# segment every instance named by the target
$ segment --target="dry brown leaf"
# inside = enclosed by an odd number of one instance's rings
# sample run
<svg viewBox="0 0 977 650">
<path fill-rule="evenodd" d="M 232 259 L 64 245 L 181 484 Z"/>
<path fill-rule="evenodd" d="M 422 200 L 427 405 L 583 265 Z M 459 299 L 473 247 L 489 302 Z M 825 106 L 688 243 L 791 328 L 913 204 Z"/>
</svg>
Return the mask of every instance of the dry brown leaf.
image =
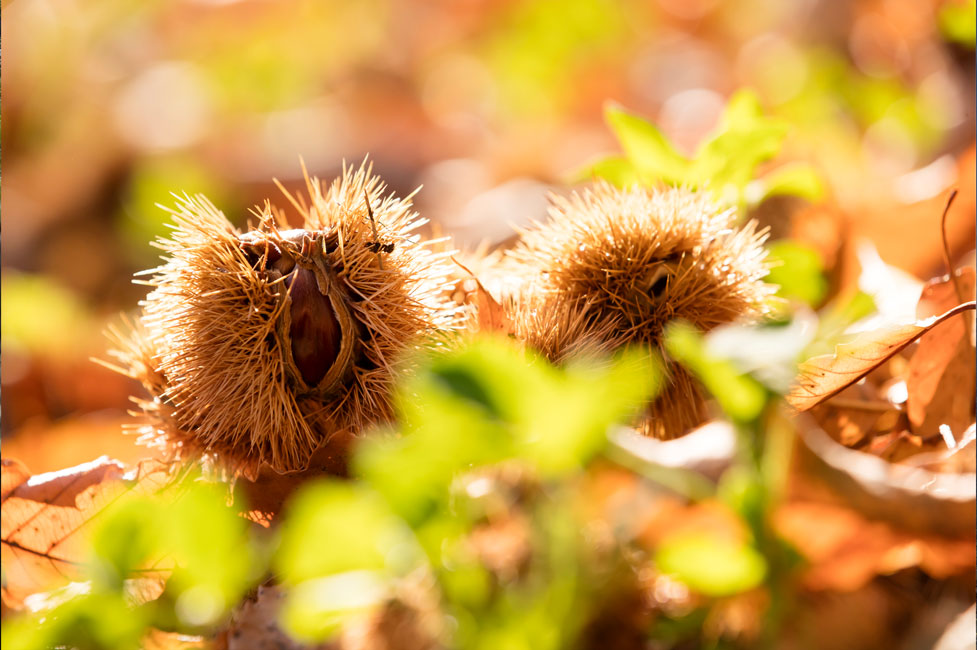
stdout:
<svg viewBox="0 0 977 650">
<path fill-rule="evenodd" d="M 121 463 L 105 457 L 60 471 L 31 476 L 26 467 L 13 459 L 2 459 L 2 523 L 0 557 L 4 566 L 5 581 L 1 592 L 4 605 L 13 608 L 21 608 L 25 597 L 60 586 L 80 576 L 85 558 L 84 531 L 89 523 L 122 495 L 134 489 L 150 492 L 160 489 L 172 479 L 168 466 L 157 461 L 144 461 L 127 475 Z M 156 598 L 162 591 L 165 570 L 160 564 L 157 571 L 144 573 L 129 586 L 131 599 L 140 602 Z"/>
<path fill-rule="evenodd" d="M 506 310 L 492 295 L 484 286 L 475 274 L 455 258 L 451 258 L 455 263 L 470 275 L 476 284 L 474 302 L 476 310 L 476 323 L 479 332 L 496 332 L 507 334 L 513 331 L 511 320 Z"/>
<path fill-rule="evenodd" d="M 955 436 L 959 436 L 974 419 L 975 362 L 974 350 L 965 319 L 953 319 L 935 327 L 920 338 L 916 352 L 909 362 L 907 412 L 914 432 L 926 438 L 938 435 L 940 425 L 947 425 Z M 959 303 L 958 288 L 965 299 L 973 298 L 975 289 L 975 272 L 973 267 L 966 267 L 957 271 L 956 284 L 949 278 L 930 281 L 923 290 L 917 310 L 918 318 L 929 318 Z"/>
<path fill-rule="evenodd" d="M 937 325 L 956 315 L 976 308 L 974 301 L 959 305 L 937 317 L 912 324 L 879 330 L 850 343 L 837 345 L 833 355 L 823 355 L 810 359 L 800 366 L 798 378 L 791 392 L 785 398 L 798 411 L 805 411 L 821 403 L 861 379 Z"/>
<path fill-rule="evenodd" d="M 124 468 L 116 461 L 104 457 L 66 470 L 31 476 L 22 463 L 4 458 L 2 469 L 2 531 L 0 537 L 5 578 L 2 593 L 4 603 L 10 607 L 19 608 L 26 596 L 64 584 L 79 575 L 79 568 L 83 558 L 82 537 L 79 532 L 91 518 L 121 494 L 125 488 L 122 480 Z"/>
<path fill-rule="evenodd" d="M 813 590 L 849 591 L 861 588 L 877 575 L 893 573 L 902 569 L 918 566 L 937 579 L 974 571 L 974 538 L 952 539 L 926 534 L 915 534 L 895 529 L 884 522 L 870 521 L 842 506 L 820 503 L 795 501 L 784 505 L 775 513 L 774 524 L 780 534 L 798 549 L 810 564 L 802 578 L 805 586 Z"/>
</svg>

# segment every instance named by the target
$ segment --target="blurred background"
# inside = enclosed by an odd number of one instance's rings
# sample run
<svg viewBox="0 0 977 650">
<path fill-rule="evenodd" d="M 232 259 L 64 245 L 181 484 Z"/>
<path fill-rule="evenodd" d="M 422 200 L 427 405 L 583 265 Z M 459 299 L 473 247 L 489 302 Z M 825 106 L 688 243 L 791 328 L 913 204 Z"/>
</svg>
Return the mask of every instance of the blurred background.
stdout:
<svg viewBox="0 0 977 650">
<path fill-rule="evenodd" d="M 651 120 L 687 155 L 714 127 L 730 95 L 739 88 L 753 88 L 768 112 L 791 126 L 781 159 L 814 163 L 829 190 L 820 204 L 760 206 L 757 215 L 770 226 L 819 246 L 836 286 L 846 281 L 846 245 L 859 237 L 872 241 L 884 260 L 921 279 L 943 272 L 939 220 L 949 187 L 961 190 L 947 229 L 955 256 L 974 249 L 974 0 L 433 0 L 4 0 L 2 6 L 2 431 L 4 454 L 20 457 L 34 472 L 65 467 L 105 452 L 125 461 L 142 455 L 120 431 L 129 397 L 140 388 L 89 360 L 106 357 L 105 327 L 134 309 L 148 288 L 132 283 L 133 273 L 157 265 L 159 252 L 148 243 L 165 232 L 170 193 L 204 193 L 241 226 L 251 207 L 269 198 L 282 204 L 272 178 L 297 189 L 301 184 L 300 156 L 312 174 L 328 179 L 369 154 L 377 172 L 401 195 L 423 185 L 415 207 L 465 250 L 510 239 L 513 226 L 544 215 L 548 190 L 575 182 L 586 163 L 619 149 L 602 116 L 610 99 Z"/>
</svg>

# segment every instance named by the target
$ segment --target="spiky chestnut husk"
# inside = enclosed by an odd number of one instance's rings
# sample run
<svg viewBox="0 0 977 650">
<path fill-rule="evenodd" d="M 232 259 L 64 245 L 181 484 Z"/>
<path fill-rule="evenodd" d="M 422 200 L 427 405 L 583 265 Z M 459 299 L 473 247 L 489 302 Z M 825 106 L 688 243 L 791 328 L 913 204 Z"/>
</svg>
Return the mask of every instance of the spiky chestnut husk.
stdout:
<svg viewBox="0 0 977 650">
<path fill-rule="evenodd" d="M 151 271 L 153 291 L 146 297 L 140 322 L 123 338 L 115 356 L 123 362 L 125 372 L 143 382 L 152 399 L 139 402 L 150 423 L 142 428 L 143 440 L 166 447 L 176 459 L 209 456 L 222 468 L 253 477 L 263 463 L 280 473 L 305 469 L 316 448 L 333 436 L 358 434 L 366 425 L 391 418 L 390 388 L 403 368 L 404 353 L 417 346 L 438 345 L 456 322 L 455 311 L 442 299 L 446 256 L 433 254 L 413 231 L 424 223 L 410 208 L 410 200 L 384 196 L 385 187 L 368 166 L 347 170 L 326 189 L 317 179 L 307 180 L 309 203 L 288 197 L 303 216 L 302 228 L 286 230 L 280 213 L 266 203 L 255 229 L 242 234 L 205 197 L 185 198 L 172 213 L 176 224 L 172 238 L 156 244 L 168 254 L 164 265 Z"/>
<path fill-rule="evenodd" d="M 764 233 L 758 233 L 752 221 L 737 230 L 732 211 L 721 209 L 705 195 L 682 190 L 617 189 L 603 182 L 593 188 L 566 198 L 553 198 L 547 224 L 535 224 L 508 255 L 509 272 L 526 279 L 513 316 L 514 334 L 557 363 L 580 353 L 605 353 L 628 344 L 644 344 L 662 351 L 662 334 L 666 322 L 682 318 L 706 331 L 725 323 L 760 315 L 774 288 L 761 281 L 766 274 Z M 672 439 L 707 418 L 703 389 L 682 367 L 666 362 L 667 382 L 639 425 L 645 434 Z"/>
</svg>

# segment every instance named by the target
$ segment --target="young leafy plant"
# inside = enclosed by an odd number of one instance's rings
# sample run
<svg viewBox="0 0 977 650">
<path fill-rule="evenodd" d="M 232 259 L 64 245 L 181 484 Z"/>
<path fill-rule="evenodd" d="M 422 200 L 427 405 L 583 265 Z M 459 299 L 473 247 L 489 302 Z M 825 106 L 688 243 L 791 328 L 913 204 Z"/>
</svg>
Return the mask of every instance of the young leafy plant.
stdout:
<svg viewBox="0 0 977 650">
<path fill-rule="evenodd" d="M 774 195 L 790 195 L 815 200 L 824 193 L 820 179 L 811 165 L 793 162 L 779 167 L 755 179 L 757 167 L 778 154 L 789 127 L 781 120 L 764 116 L 758 98 L 751 91 L 741 90 L 732 96 L 713 134 L 706 139 L 691 158 L 682 155 L 655 125 L 615 104 L 607 105 L 605 118 L 624 150 L 624 156 L 612 156 L 596 162 L 585 170 L 585 177 L 601 177 L 620 187 L 661 184 L 708 190 L 719 200 L 738 207 L 740 212 Z"/>
<path fill-rule="evenodd" d="M 559 370 L 505 342 L 486 339 L 453 354 L 433 358 L 398 391 L 399 433 L 366 438 L 355 453 L 353 464 L 357 485 L 329 482 L 310 485 L 299 494 L 288 513 L 276 565 L 289 591 L 281 624 L 302 641 L 316 641 L 335 635 L 342 619 L 389 600 L 403 580 L 419 570 L 433 573 L 446 613 L 455 620 L 454 647 L 564 647 L 575 638 L 592 597 L 584 579 L 583 549 L 568 490 L 569 484 L 604 447 L 609 426 L 635 412 L 655 387 L 657 372 L 647 352 L 625 352 L 610 366 L 572 364 Z M 530 552 L 494 562 L 480 554 L 480 539 L 495 532 L 504 525 L 507 538 L 524 541 Z M 310 539 L 329 540 L 329 555 L 309 543 Z"/>
</svg>

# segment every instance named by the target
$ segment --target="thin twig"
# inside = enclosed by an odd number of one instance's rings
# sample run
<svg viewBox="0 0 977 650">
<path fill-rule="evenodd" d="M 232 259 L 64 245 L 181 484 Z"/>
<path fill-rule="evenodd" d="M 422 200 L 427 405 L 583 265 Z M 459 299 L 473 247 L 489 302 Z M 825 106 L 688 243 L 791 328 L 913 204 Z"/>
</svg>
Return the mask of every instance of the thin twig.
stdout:
<svg viewBox="0 0 977 650">
<path fill-rule="evenodd" d="M 946 227 L 946 222 L 949 210 L 958 193 L 958 189 L 953 189 L 948 198 L 941 219 L 941 231 L 943 247 L 944 261 L 950 278 L 957 296 L 959 303 L 965 303 L 966 299 L 951 260 L 950 251 Z"/>
</svg>

